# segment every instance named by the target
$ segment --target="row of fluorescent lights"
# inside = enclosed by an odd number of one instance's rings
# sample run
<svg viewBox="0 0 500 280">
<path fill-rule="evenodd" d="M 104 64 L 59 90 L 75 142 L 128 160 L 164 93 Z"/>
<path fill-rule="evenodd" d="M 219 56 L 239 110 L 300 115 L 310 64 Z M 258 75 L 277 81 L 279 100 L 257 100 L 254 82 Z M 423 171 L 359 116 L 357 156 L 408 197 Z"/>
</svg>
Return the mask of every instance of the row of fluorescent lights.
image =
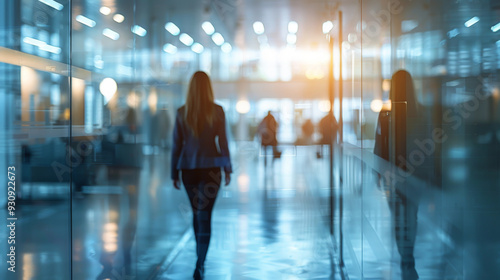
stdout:
<svg viewBox="0 0 500 280">
<path fill-rule="evenodd" d="M 297 41 L 298 23 L 295 21 L 290 21 L 288 24 L 287 45 L 293 46 L 295 45 Z"/>
<path fill-rule="evenodd" d="M 40 2 L 59 11 L 63 9 L 64 7 L 65 6 L 56 1 L 52 0 L 39 0 L 39 2 Z"/>
<path fill-rule="evenodd" d="M 23 40 L 24 43 L 34 46 L 38 47 L 41 50 L 49 52 L 55 54 L 60 54 L 61 52 L 61 48 L 51 45 L 43 41 L 29 37 L 25 37 Z M 56 10 L 61 11 L 64 7 L 65 6 L 56 1 L 52 0 L 40 0 L 38 1 Z"/>
<path fill-rule="evenodd" d="M 298 23 L 295 21 L 290 21 L 288 24 L 287 44 L 291 46 L 295 45 L 297 41 Z M 264 35 L 265 31 L 265 27 L 263 23 L 259 21 L 257 21 L 253 23 L 253 29 L 256 35 L 260 36 L 259 37 L 258 39 L 261 44 L 267 44 L 267 37 Z"/>
<path fill-rule="evenodd" d="M 92 28 L 96 26 L 96 21 L 82 15 L 76 16 L 76 21 L 88 27 Z M 104 28 L 102 34 L 110 39 L 117 40 L 121 37 L 119 33 L 109 28 Z M 135 25 L 130 29 L 133 33 L 141 37 L 146 36 L 147 30 L 139 25 Z M 104 6 L 102 6 L 99 10 L 100 13 L 106 16 L 111 14 L 111 8 Z M 118 13 L 113 15 L 113 20 L 118 23 L 122 23 L 125 19 L 123 15 Z M 54 1 L 52 0 L 39 0 L 42 1 Z"/>
<path fill-rule="evenodd" d="M 41 50 L 49 52 L 55 54 L 60 54 L 61 52 L 61 48 L 54 46 L 50 45 L 43 41 L 29 37 L 25 37 L 23 40 L 23 42 L 37 47 Z"/>
<path fill-rule="evenodd" d="M 468 28 L 472 26 L 481 20 L 480 19 L 480 18 L 476 16 L 473 17 L 465 22 L 464 25 Z M 500 29 L 500 22 L 490 27 L 491 31 L 494 32 L 498 32 Z"/>
<path fill-rule="evenodd" d="M 476 16 L 475 16 L 471 18 L 464 23 L 464 26 L 468 28 L 471 27 L 480 21 L 480 18 Z M 459 35 L 460 33 L 458 29 L 456 28 L 453 29 L 447 33 L 449 38 L 453 38 Z M 490 27 L 491 31 L 494 32 L 498 32 L 500 29 L 500 22 Z"/>
<path fill-rule="evenodd" d="M 172 22 L 168 22 L 167 24 L 166 22 L 165 28 L 169 33 L 175 36 L 179 36 L 179 40 L 185 45 L 192 48 L 191 49 L 191 50 L 196 53 L 201 53 L 204 51 L 204 47 L 199 43 L 195 42 L 193 38 L 186 33 L 182 33 L 180 32 L 180 28 Z M 168 53 L 173 54 L 177 52 L 177 47 L 169 43 L 168 43 L 164 45 L 163 50 Z"/>
<path fill-rule="evenodd" d="M 265 28 L 263 23 L 259 21 L 257 21 L 253 23 L 253 29 L 255 33 L 258 36 L 258 40 L 262 49 L 264 47 L 269 47 L 267 36 L 263 33 L 265 33 Z"/>
<path fill-rule="evenodd" d="M 167 22 L 165 28 L 168 32 L 174 36 L 179 36 L 179 40 L 185 45 L 191 48 L 192 51 L 199 54 L 204 51 L 204 47 L 199 43 L 195 42 L 191 36 L 186 33 L 182 33 L 179 27 L 172 22 Z M 232 51 L 232 46 L 224 40 L 223 36 L 219 33 L 215 31 L 215 29 L 211 23 L 206 21 L 202 24 L 202 28 L 206 34 L 210 36 L 215 44 L 221 47 L 222 52 L 228 53 Z M 173 54 L 177 52 L 177 47 L 169 43 L 164 45 L 163 50 L 169 54 Z"/>
<path fill-rule="evenodd" d="M 201 53 L 204 51 L 204 47 L 200 43 L 194 42 L 194 39 L 186 33 L 179 34 L 180 30 L 174 23 L 170 22 L 165 25 L 166 30 L 169 31 L 172 35 L 176 36 L 180 34 L 179 40 L 187 46 L 191 47 L 192 51 L 197 53 Z M 221 47 L 222 51 L 228 53 L 232 51 L 232 46 L 226 42 L 221 34 L 215 31 L 215 29 L 210 22 L 207 21 L 202 24 L 202 28 L 206 34 L 210 36 L 215 44 Z M 82 15 L 76 16 L 76 20 L 82 24 L 91 28 L 96 27 L 96 21 Z M 109 28 L 105 28 L 102 33 L 105 36 L 113 40 L 118 40 L 120 36 L 119 33 Z M 28 41 L 42 49 L 48 49 L 55 51 L 52 47 L 44 42 L 31 38 L 27 37 Z M 62 10 L 64 6 L 61 4 L 53 0 L 38 0 L 41 2 L 57 10 Z M 137 35 L 143 37 L 147 34 L 147 30 L 139 25 L 134 25 L 131 29 L 132 32 Z M 178 48 L 171 44 L 166 44 L 164 47 L 164 51 L 168 53 L 175 53 Z M 111 9 L 103 5 L 99 10 L 101 14 L 106 15 L 106 16 L 111 14 Z M 115 14 L 112 19 L 118 23 L 122 23 L 126 18 L 120 14 Z"/>
<path fill-rule="evenodd" d="M 210 22 L 203 22 L 202 27 L 208 35 L 212 35 L 212 39 L 216 44 L 220 46 L 224 43 L 222 35 L 219 33 L 213 33 L 216 31 Z M 298 24 L 293 21 L 289 23 L 288 28 L 289 33 L 287 37 L 287 41 L 290 45 L 290 41 L 296 41 L 296 35 L 298 28 Z M 40 0 L 38 1 L 57 10 L 62 10 L 64 6 L 59 2 L 52 0 Z M 87 26 L 92 27 L 96 26 L 96 22 L 86 17 L 80 15 L 75 19 L 79 22 Z M 266 31 L 262 22 L 257 21 L 253 25 L 254 30 L 257 35 L 262 35 Z M 137 25 L 132 28 L 132 32 L 142 37 L 146 35 L 147 31 L 143 28 Z M 326 34 L 330 32 L 333 28 L 333 24 L 330 20 L 323 23 L 323 33 Z M 480 21 L 479 17 L 475 16 L 463 23 L 466 27 L 470 27 Z M 124 16 L 120 14 L 114 14 L 113 20 L 119 23 L 124 22 Z M 108 15 L 111 13 L 111 9 L 104 6 L 100 8 L 100 12 L 104 15 Z M 490 27 L 493 32 L 498 32 L 500 29 L 500 22 Z M 117 32 L 112 33 L 107 30 L 106 34 L 114 34 L 110 39 L 116 40 L 120 37 Z M 222 37 L 222 43 L 218 44 L 221 40 Z M 105 35 L 103 30 L 103 34 Z"/>
<path fill-rule="evenodd" d="M 232 51 L 232 47 L 229 43 L 225 42 L 224 38 L 220 33 L 216 32 L 215 28 L 213 26 L 209 21 L 206 21 L 202 23 L 202 28 L 207 35 L 212 37 L 211 38 L 212 40 L 217 46 L 221 47 L 222 52 L 228 53 Z"/>
<path fill-rule="evenodd" d="M 118 23 L 122 23 L 125 19 L 125 17 L 121 14 L 117 14 L 113 15 L 113 20 Z M 111 13 L 111 9 L 109 7 L 103 6 L 99 10 L 101 14 L 105 15 L 109 15 Z"/>
<path fill-rule="evenodd" d="M 323 23 L 322 29 L 324 34 L 327 34 L 333 29 L 334 25 L 332 21 L 327 21 Z M 467 20 L 464 24 L 464 26 L 468 28 L 480 21 L 480 17 L 475 16 Z M 459 32 L 456 28 L 447 33 L 450 38 L 452 38 L 458 36 Z M 490 27 L 492 32 L 498 32 L 500 29 L 500 22 Z"/>
</svg>

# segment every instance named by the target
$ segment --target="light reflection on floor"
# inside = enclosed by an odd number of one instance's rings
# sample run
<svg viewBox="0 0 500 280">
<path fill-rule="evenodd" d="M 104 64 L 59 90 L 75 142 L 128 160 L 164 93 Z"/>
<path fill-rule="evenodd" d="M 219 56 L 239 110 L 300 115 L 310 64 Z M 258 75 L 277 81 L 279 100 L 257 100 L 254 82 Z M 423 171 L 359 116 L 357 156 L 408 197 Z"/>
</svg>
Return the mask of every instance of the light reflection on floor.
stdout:
<svg viewBox="0 0 500 280">
<path fill-rule="evenodd" d="M 172 188 L 166 164 L 169 153 L 147 156 L 141 169 L 113 169 L 104 166 L 99 170 L 95 185 L 83 187 L 83 194 L 74 197 L 72 207 L 67 199 L 61 199 L 69 194 L 58 193 L 58 201 L 43 200 L 38 192 L 32 192 L 34 200 L 23 205 L 18 212 L 20 217 L 18 239 L 23 241 L 18 248 L 19 272 L 14 276 L 0 271 L 0 279 L 36 279 L 65 280 L 69 278 L 72 261 L 73 279 L 124 279 L 130 275 L 136 279 L 147 279 L 154 269 L 164 263 L 167 256 L 182 238 L 191 222 L 189 202 L 184 191 L 177 191 Z M 268 159 L 266 168 L 258 151 L 249 151 L 242 155 L 234 154 L 235 172 L 231 186 L 220 191 L 215 211 L 214 232 L 206 272 L 208 279 L 336 279 L 340 276 L 331 262 L 332 250 L 327 228 L 322 217 L 323 210 L 317 200 L 316 168 L 326 165 L 326 161 L 315 159 L 313 150 L 299 153 L 295 150 L 276 160 Z M 188 279 L 192 276 L 194 255 L 194 242 L 191 236 L 173 262 L 157 279 Z M 68 259 L 70 239 L 72 242 L 72 258 Z M 6 250 L 6 244 L 2 243 L 0 247 Z M 69 230 L 72 225 L 72 236 Z"/>
<path fill-rule="evenodd" d="M 226 197 L 219 196 L 214 212 L 213 234 L 206 266 L 206 279 L 341 279 L 331 260 L 332 247 L 328 233 L 328 229 L 318 209 L 317 199 L 311 190 L 311 174 L 314 174 L 310 161 L 314 161 L 313 152 L 294 155 L 273 161 L 269 160 L 265 168 L 262 157 L 254 157 L 250 161 L 247 157 L 239 159 L 237 179 L 226 191 L 232 193 Z M 191 279 L 196 257 L 194 249 L 195 243 L 192 237 L 182 251 L 159 279 Z"/>
</svg>

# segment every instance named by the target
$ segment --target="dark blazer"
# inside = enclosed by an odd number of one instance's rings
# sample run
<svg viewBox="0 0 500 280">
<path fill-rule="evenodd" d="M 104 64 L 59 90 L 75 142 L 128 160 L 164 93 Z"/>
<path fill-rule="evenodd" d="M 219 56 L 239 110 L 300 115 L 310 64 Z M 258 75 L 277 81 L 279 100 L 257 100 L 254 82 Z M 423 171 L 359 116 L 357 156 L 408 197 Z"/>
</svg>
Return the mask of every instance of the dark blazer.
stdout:
<svg viewBox="0 0 500 280">
<path fill-rule="evenodd" d="M 175 125 L 173 133 L 173 146 L 171 162 L 171 178 L 175 180 L 179 179 L 179 171 L 183 169 L 197 169 L 204 168 L 223 167 L 225 172 L 231 173 L 232 171 L 226 131 L 225 115 L 221 106 L 214 104 L 214 109 L 215 117 L 212 127 L 206 125 L 198 137 L 194 136 L 191 130 L 187 125 L 185 119 L 185 105 L 177 110 Z"/>
</svg>

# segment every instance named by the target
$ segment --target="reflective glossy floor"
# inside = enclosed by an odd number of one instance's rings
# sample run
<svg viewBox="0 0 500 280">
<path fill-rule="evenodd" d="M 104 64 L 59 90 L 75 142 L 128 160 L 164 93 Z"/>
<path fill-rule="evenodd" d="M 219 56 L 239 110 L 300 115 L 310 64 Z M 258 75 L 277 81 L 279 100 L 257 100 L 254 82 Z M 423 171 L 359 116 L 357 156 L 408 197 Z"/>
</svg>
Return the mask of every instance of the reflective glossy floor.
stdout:
<svg viewBox="0 0 500 280">
<path fill-rule="evenodd" d="M 65 193 L 49 185 L 33 185 L 32 201 L 20 208 L 21 221 L 18 239 L 23 241 L 18 248 L 18 272 L 14 275 L 0 272 L 1 279 L 67 279 L 72 265 L 73 279 L 190 279 L 194 270 L 195 246 L 191 224 L 191 211 L 185 190 L 177 191 L 172 187 L 167 170 L 168 151 L 160 151 L 155 155 L 146 156 L 142 169 L 115 169 L 104 166 L 96 170 L 96 185 L 83 186 L 81 193 L 75 193 L 71 206 Z M 213 233 L 206 266 L 206 279 L 341 279 L 338 261 L 329 232 L 325 209 L 320 204 L 319 189 L 327 187 L 327 159 L 317 159 L 312 148 L 285 148 L 281 159 L 262 156 L 257 145 L 253 143 L 234 145 L 234 171 L 231 186 L 221 188 L 214 212 Z M 70 252 L 69 244 L 71 233 L 73 242 L 73 262 L 64 257 Z M 73 221 L 72 232 L 67 231 L 70 217 Z"/>
<path fill-rule="evenodd" d="M 467 252 L 459 231 L 448 220 L 456 219 L 456 208 L 439 203 L 441 196 L 436 190 L 421 198 L 417 207 L 406 206 L 406 211 L 415 210 L 418 225 L 411 227 L 399 227 L 395 220 L 394 202 L 388 189 L 377 186 L 373 171 L 350 159 L 344 161 L 345 171 L 364 176 L 365 180 L 357 181 L 354 175 L 344 181 L 343 202 L 343 228 L 339 229 L 338 204 L 340 196 L 337 189 L 334 230 L 336 239 L 334 243 L 329 233 L 329 167 L 327 158 L 317 159 L 315 147 L 283 147 L 280 160 L 262 154 L 257 144 L 238 142 L 232 146 L 234 171 L 231 184 L 219 192 L 214 212 L 212 239 L 206 264 L 206 279 L 342 279 L 339 263 L 339 251 L 343 248 L 344 272 L 351 279 L 416 279 L 402 276 L 396 235 L 402 231 L 415 237 L 414 251 L 415 267 L 421 279 L 474 279 L 482 271 L 488 275 L 495 273 L 498 262 L 498 243 L 494 234 L 498 229 L 493 222 L 488 227 L 489 236 L 479 232 L 475 236 L 486 236 Z M 186 192 L 173 189 L 168 172 L 169 151 L 145 156 L 142 169 L 102 167 L 95 170 L 95 184 L 85 186 L 75 194 L 71 205 L 65 184 L 24 184 L 24 194 L 30 194 L 31 200 L 23 202 L 17 210 L 17 269 L 15 274 L 1 270 L 0 279 L 42 279 L 59 280 L 74 279 L 191 279 L 196 259 L 190 208 Z M 496 212 L 479 212 L 474 218 L 480 225 Z M 460 267 L 466 260 L 480 268 L 463 272 Z M 7 251 L 7 242 L 1 242 L 0 249 Z M 5 239 L 8 231 L 1 231 L 1 238 Z M 338 241 L 340 229 L 343 233 L 342 242 Z M 338 182 L 338 165 L 334 174 Z M 343 244 L 341 249 L 332 244 Z M 4 210 L 0 218 L 6 219 Z M 334 154 L 338 162 L 339 152 Z M 72 259 L 66 258 L 72 251 Z M 466 278 L 468 272 L 473 278 Z"/>
<path fill-rule="evenodd" d="M 213 229 L 214 233 L 206 265 L 206 279 L 341 279 L 337 268 L 334 264 L 332 243 L 329 236 L 329 230 L 321 214 L 318 197 L 314 196 L 314 176 L 321 175 L 312 171 L 316 159 L 312 157 L 315 153 L 307 154 L 310 150 L 300 151 L 292 149 L 280 159 L 273 161 L 270 157 L 268 164 L 264 166 L 264 157 L 241 160 L 234 178 L 235 182 L 228 188 L 224 188 L 218 199 L 214 213 Z M 166 271 L 161 274 L 161 279 L 189 279 L 196 260 L 193 238 L 190 238 L 175 260 L 166 264 Z"/>
</svg>

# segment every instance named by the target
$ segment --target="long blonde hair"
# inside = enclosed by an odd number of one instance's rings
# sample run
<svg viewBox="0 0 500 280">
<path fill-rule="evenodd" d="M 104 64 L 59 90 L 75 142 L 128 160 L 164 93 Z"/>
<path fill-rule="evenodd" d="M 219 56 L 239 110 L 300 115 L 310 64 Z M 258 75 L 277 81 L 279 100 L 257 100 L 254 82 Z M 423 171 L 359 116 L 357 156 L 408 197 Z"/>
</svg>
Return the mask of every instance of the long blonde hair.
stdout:
<svg viewBox="0 0 500 280">
<path fill-rule="evenodd" d="M 214 98 L 213 91 L 210 79 L 206 73 L 198 70 L 191 78 L 186 101 L 185 106 L 186 107 L 185 114 L 185 119 L 188 126 L 192 131 L 195 136 L 199 136 L 206 124 L 212 126 L 214 119 Z"/>
</svg>

